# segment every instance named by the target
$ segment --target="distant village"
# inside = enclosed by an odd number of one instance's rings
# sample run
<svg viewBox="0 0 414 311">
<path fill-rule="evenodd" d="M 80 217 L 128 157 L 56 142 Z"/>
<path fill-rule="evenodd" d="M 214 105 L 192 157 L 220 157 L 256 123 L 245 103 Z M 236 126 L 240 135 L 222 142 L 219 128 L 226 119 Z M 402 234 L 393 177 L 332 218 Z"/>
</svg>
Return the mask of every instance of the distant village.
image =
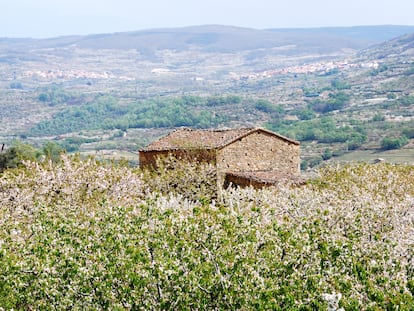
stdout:
<svg viewBox="0 0 414 311">
<path fill-rule="evenodd" d="M 55 70 L 30 70 L 23 72 L 22 77 L 27 78 L 37 78 L 46 80 L 63 79 L 80 79 L 84 78 L 91 79 L 112 79 L 131 80 L 135 80 L 129 77 L 123 76 L 117 76 L 110 72 L 106 72 L 100 73 L 81 70 L 65 70 L 57 69 Z"/>
<path fill-rule="evenodd" d="M 355 63 L 350 63 L 347 61 L 330 61 L 326 62 L 319 62 L 307 64 L 286 67 L 278 69 L 267 70 L 253 73 L 241 73 L 229 72 L 230 79 L 235 80 L 252 80 L 268 78 L 280 75 L 289 74 L 305 74 L 316 73 L 325 74 L 337 70 L 347 70 L 355 68 L 367 68 L 376 69 L 380 66 L 378 62 Z M 47 80 L 60 79 L 77 79 L 81 78 L 94 79 L 118 79 L 128 81 L 136 80 L 135 78 L 126 76 L 119 76 L 107 71 L 100 73 L 81 70 L 69 70 L 57 69 L 55 70 L 29 70 L 22 73 L 22 77 L 27 78 L 35 78 Z M 151 74 L 157 75 L 174 74 L 174 71 L 166 68 L 155 68 L 151 70 Z M 201 76 L 194 79 L 200 81 L 205 80 Z"/>
<path fill-rule="evenodd" d="M 335 70 L 348 70 L 354 68 L 367 68 L 376 69 L 380 66 L 378 62 L 356 63 L 350 63 L 347 61 L 330 61 L 328 62 L 319 62 L 308 64 L 293 66 L 277 69 L 264 71 L 255 73 L 241 74 L 231 73 L 232 78 L 235 80 L 252 80 L 257 79 L 270 78 L 278 75 L 289 74 L 299 74 L 318 73 L 325 74 Z"/>
</svg>

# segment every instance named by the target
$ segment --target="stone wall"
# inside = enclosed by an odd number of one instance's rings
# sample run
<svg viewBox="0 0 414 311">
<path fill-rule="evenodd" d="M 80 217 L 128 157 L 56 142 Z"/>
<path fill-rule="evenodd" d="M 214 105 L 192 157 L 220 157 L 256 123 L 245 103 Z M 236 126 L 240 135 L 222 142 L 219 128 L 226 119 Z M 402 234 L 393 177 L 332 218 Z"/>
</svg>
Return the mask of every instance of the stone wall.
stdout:
<svg viewBox="0 0 414 311">
<path fill-rule="evenodd" d="M 279 172 L 280 174 L 291 175 L 300 175 L 300 146 L 291 142 L 285 140 L 269 133 L 258 131 L 246 136 L 219 150 L 217 156 L 218 183 L 222 185 L 224 182 L 225 172 L 262 171 L 270 170 Z"/>
<path fill-rule="evenodd" d="M 298 143 L 284 139 L 266 131 L 259 130 L 242 137 L 226 146 L 216 149 L 188 149 L 166 150 L 144 150 L 139 152 L 139 156 L 140 166 L 147 167 L 157 168 L 157 159 L 161 157 L 166 157 L 170 155 L 182 160 L 191 161 L 208 162 L 217 166 L 217 185 L 220 189 L 224 184 L 226 172 L 243 172 L 274 171 L 276 175 L 296 176 L 300 176 L 300 147 Z"/>
<path fill-rule="evenodd" d="M 260 189 L 264 187 L 276 186 L 281 185 L 288 186 L 298 186 L 306 184 L 306 179 L 298 175 L 287 174 L 282 174 L 277 171 L 254 171 L 252 172 L 227 172 L 225 175 L 224 188 L 228 188 L 230 186 L 237 186 L 242 188 L 251 186 L 257 189 Z"/>
<path fill-rule="evenodd" d="M 157 166 L 157 159 L 170 156 L 186 161 L 197 161 L 206 163 L 210 163 L 215 164 L 215 156 L 216 150 L 200 150 L 194 149 L 196 150 L 174 150 L 152 151 L 139 151 L 139 166 L 146 168 L 152 167 L 154 170 Z"/>
<path fill-rule="evenodd" d="M 228 188 L 231 184 L 233 186 L 238 186 L 243 188 L 252 186 L 253 188 L 260 189 L 267 186 L 271 185 L 273 185 L 262 181 L 258 181 L 254 179 L 242 176 L 237 175 L 237 174 L 228 173 L 226 174 L 225 175 L 225 179 L 223 185 L 224 188 Z"/>
</svg>

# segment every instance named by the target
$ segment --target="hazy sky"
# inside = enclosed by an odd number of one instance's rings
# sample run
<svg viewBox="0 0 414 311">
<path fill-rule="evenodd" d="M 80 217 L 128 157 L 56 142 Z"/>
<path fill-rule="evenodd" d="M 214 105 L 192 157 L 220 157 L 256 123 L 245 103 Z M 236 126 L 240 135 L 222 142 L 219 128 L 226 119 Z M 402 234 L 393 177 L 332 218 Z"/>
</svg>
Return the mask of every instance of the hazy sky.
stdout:
<svg viewBox="0 0 414 311">
<path fill-rule="evenodd" d="M 267 28 L 311 27 L 332 26 L 377 25 L 414 25 L 414 0 L 409 0 L 0 0 L 0 37 L 48 37 L 75 34 L 107 33 L 165 27 L 175 27 L 210 24 L 230 25 L 262 29 Z"/>
</svg>

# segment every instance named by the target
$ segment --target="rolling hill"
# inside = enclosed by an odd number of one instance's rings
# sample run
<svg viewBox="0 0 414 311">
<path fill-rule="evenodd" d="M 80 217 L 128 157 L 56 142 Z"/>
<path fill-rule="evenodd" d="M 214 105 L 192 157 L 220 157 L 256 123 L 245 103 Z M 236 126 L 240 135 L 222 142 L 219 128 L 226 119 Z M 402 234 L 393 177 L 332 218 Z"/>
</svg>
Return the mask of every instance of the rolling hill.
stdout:
<svg viewBox="0 0 414 311">
<path fill-rule="evenodd" d="M 0 38 L 0 115 L 2 122 L 0 137 L 6 143 L 17 137 L 38 144 L 53 139 L 85 152 L 93 152 L 97 150 L 130 151 L 167 132 L 174 126 L 217 127 L 264 126 L 304 140 L 303 157 L 307 159 L 320 158 L 324 149 L 336 155 L 350 151 L 350 147 L 379 150 L 382 138 L 401 136 L 403 130 L 410 137 L 413 126 L 414 70 L 413 48 L 414 26 L 385 26 L 303 29 L 277 29 L 259 30 L 217 25 L 208 25 L 182 28 L 145 30 L 133 32 L 62 37 L 39 40 Z M 331 135 L 323 135 L 327 130 Z"/>
<path fill-rule="evenodd" d="M 365 49 L 359 52 L 359 55 L 367 58 L 374 59 L 380 59 L 396 57 L 414 57 L 414 33 L 409 33 L 392 39 L 370 47 L 369 49 Z"/>
<path fill-rule="evenodd" d="M 72 36 L 43 39 L 0 39 L 0 47 L 3 51 L 8 49 L 13 51 L 29 47 L 34 49 L 59 48 L 74 46 L 87 49 L 119 49 L 123 50 L 134 49 L 144 52 L 160 50 L 168 50 L 181 51 L 191 49 L 198 49 L 204 51 L 225 53 L 237 52 L 249 50 L 289 47 L 286 51 L 295 54 L 301 54 L 313 51 L 326 52 L 347 49 L 360 49 L 407 33 L 414 32 L 414 26 L 373 26 L 294 29 L 275 29 L 261 30 L 229 26 L 215 25 L 205 25 L 180 28 L 157 29 L 107 34 L 97 34 L 85 36 Z"/>
</svg>

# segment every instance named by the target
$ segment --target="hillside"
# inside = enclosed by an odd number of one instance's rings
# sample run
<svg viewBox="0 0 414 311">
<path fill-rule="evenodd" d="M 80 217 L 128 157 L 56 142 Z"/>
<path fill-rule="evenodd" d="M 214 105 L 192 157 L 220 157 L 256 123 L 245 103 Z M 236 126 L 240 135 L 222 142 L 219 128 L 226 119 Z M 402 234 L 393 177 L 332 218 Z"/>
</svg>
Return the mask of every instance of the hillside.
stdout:
<svg viewBox="0 0 414 311">
<path fill-rule="evenodd" d="M 414 26 L 383 25 L 379 25 L 377 26 L 364 26 L 342 27 L 332 27 L 310 28 L 305 28 L 297 29 L 299 28 L 277 29 L 268 29 L 271 31 L 278 33 L 300 34 L 309 38 L 310 38 L 316 35 L 328 35 L 339 38 L 340 36 L 344 40 L 347 38 L 351 40 L 359 39 L 359 40 L 373 43 L 374 42 L 384 42 L 397 37 L 414 32 Z"/>
<path fill-rule="evenodd" d="M 72 151 L 80 151 L 85 154 L 100 152 L 103 156 L 125 156 L 135 159 L 137 148 L 166 133 L 176 126 L 215 127 L 263 126 L 302 141 L 304 161 L 316 166 L 323 160 L 335 160 L 352 151 L 365 152 L 364 158 L 388 156 L 382 144 L 384 139 L 390 139 L 401 148 L 401 155 L 389 157 L 391 161 L 406 162 L 414 161 L 409 152 L 413 145 L 413 74 L 412 35 L 406 35 L 413 27 L 384 26 L 337 28 L 260 30 L 212 25 L 174 29 L 160 29 L 135 32 L 54 38 L 41 40 L 29 39 L 0 39 L 0 115 L 3 122 L 0 134 L 6 144 L 17 138 L 39 145 L 52 138 Z"/>
<path fill-rule="evenodd" d="M 304 54 L 313 51 L 323 53 L 345 49 L 359 49 L 394 37 L 409 32 L 414 32 L 414 27 L 407 27 L 393 28 L 392 26 L 386 27 L 371 28 L 367 27 L 352 28 L 347 31 L 340 28 L 303 29 L 285 29 L 260 30 L 227 26 L 213 25 L 208 25 L 171 29 L 158 29 L 124 33 L 107 34 L 88 36 L 79 39 L 70 43 L 83 48 L 102 49 L 136 49 L 147 53 L 165 49 L 179 51 L 191 49 L 198 49 L 202 51 L 225 53 L 238 52 L 249 50 L 279 48 L 286 47 L 282 52 L 294 54 Z"/>
<path fill-rule="evenodd" d="M 391 40 L 375 45 L 366 50 L 362 50 L 358 55 L 371 59 L 381 59 L 395 57 L 404 57 L 402 56 L 410 57 L 414 57 L 414 33 L 410 33 L 394 38 Z"/>
</svg>

